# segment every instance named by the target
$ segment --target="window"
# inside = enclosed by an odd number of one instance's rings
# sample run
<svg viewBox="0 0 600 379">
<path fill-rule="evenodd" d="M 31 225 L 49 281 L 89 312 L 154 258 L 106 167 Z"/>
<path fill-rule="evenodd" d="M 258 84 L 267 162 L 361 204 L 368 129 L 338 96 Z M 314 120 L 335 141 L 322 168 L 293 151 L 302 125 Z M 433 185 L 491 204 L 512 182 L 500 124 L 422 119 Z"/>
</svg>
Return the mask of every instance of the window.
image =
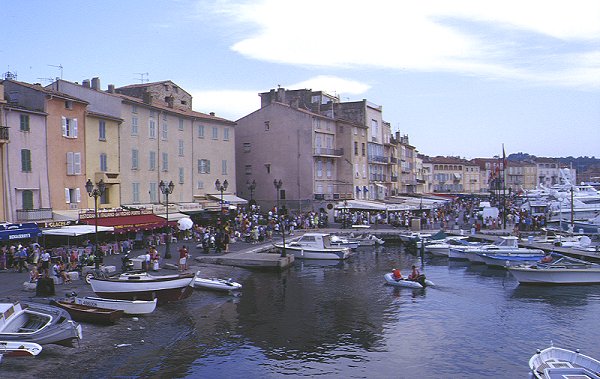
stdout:
<svg viewBox="0 0 600 379">
<path fill-rule="evenodd" d="M 167 114 L 165 113 L 163 113 L 163 121 L 165 121 L 166 123 L 167 119 Z"/>
<path fill-rule="evenodd" d="M 155 118 L 155 112 L 154 110 L 150 110 L 150 114 L 149 117 L 151 118 Z"/>
<path fill-rule="evenodd" d="M 77 138 L 78 130 L 78 126 L 77 119 L 72 119 L 64 117 L 62 117 L 62 134 L 64 137 L 71 138 Z"/>
<path fill-rule="evenodd" d="M 132 112 L 133 114 L 137 114 L 138 113 L 138 109 L 137 105 L 133 104 L 132 107 Z"/>
<path fill-rule="evenodd" d="M 156 138 L 156 124 L 154 120 L 150 119 L 149 122 L 149 138 L 154 139 Z"/>
<path fill-rule="evenodd" d="M 197 184 L 197 189 L 202 189 L 204 188 L 204 184 L 203 181 L 198 181 Z"/>
<path fill-rule="evenodd" d="M 33 197 L 33 191 L 29 190 L 24 190 L 22 193 L 22 209 L 27 210 L 31 210 L 34 208 Z"/>
<path fill-rule="evenodd" d="M 77 152 L 67 152 L 67 175 L 80 175 L 81 173 L 81 153 Z"/>
<path fill-rule="evenodd" d="M 362 156 L 364 157 L 366 153 L 366 148 L 365 143 L 363 143 L 361 144 L 361 148 Z"/>
<path fill-rule="evenodd" d="M 139 168 L 139 151 L 136 149 L 132 149 L 132 170 L 138 170 Z"/>
<path fill-rule="evenodd" d="M 29 115 L 20 114 L 20 131 L 27 132 L 31 131 L 30 130 L 30 120 Z"/>
<path fill-rule="evenodd" d="M 358 142 L 355 141 L 354 144 L 354 155 L 357 156 L 358 156 L 359 152 L 358 151 Z"/>
<path fill-rule="evenodd" d="M 73 104 L 71 100 L 66 100 L 65 103 L 65 109 L 69 109 L 69 110 L 73 109 Z"/>
<path fill-rule="evenodd" d="M 227 128 L 224 128 L 223 133 L 223 140 L 228 141 L 229 139 L 229 128 L 225 127 Z"/>
<path fill-rule="evenodd" d="M 184 122 L 183 118 L 179 118 L 179 127 L 178 127 L 180 131 L 183 131 L 184 129 Z"/>
<path fill-rule="evenodd" d="M 21 152 L 21 171 L 24 172 L 30 172 L 32 171 L 31 152 L 30 150 L 26 149 L 22 149 Z"/>
<path fill-rule="evenodd" d="M 243 142 L 243 152 L 247 153 L 251 151 L 251 143 L 249 143 L 245 142 L 244 144 Z"/>
<path fill-rule="evenodd" d="M 166 153 L 162 153 L 162 171 L 168 171 L 168 153 L 164 152 Z"/>
<path fill-rule="evenodd" d="M 79 188 L 65 188 L 65 200 L 67 204 L 76 203 L 82 202 L 81 201 L 81 192 Z"/>
<path fill-rule="evenodd" d="M 167 120 L 163 121 L 161 131 L 162 129 L 162 134 L 161 136 L 162 140 L 167 140 L 168 136 L 168 125 L 166 121 Z M 166 118 L 166 115 L 165 116 Z"/>
<path fill-rule="evenodd" d="M 107 154 L 103 153 L 101 153 L 99 159 L 100 157 L 100 171 L 104 172 L 108 171 L 107 156 Z"/>
<path fill-rule="evenodd" d="M 131 130 L 131 135 L 135 136 L 138 135 L 138 118 L 136 117 L 132 117 Z"/>
<path fill-rule="evenodd" d="M 269 164 L 265 164 L 265 167 L 268 175 L 269 174 L 271 173 L 271 165 Z"/>
<path fill-rule="evenodd" d="M 227 160 L 222 160 L 222 175 L 227 175 Z"/>
<path fill-rule="evenodd" d="M 323 163 L 321 160 L 317 160 L 316 165 L 316 174 L 318 178 L 321 178 L 323 175 Z"/>
<path fill-rule="evenodd" d="M 373 138 L 377 138 L 378 136 L 379 130 L 378 121 L 376 120 L 371 120 L 371 135 Z"/>
<path fill-rule="evenodd" d="M 183 140 L 179 140 L 178 143 L 178 154 L 180 157 L 184 156 L 184 142 Z"/>
<path fill-rule="evenodd" d="M 252 165 L 245 165 L 245 175 L 252 175 Z"/>
<path fill-rule="evenodd" d="M 331 178 L 332 176 L 332 163 L 329 159 L 326 163 L 326 174 L 327 178 Z"/>
<path fill-rule="evenodd" d="M 157 193 L 158 195 L 157 189 L 158 187 L 156 182 L 150 182 L 149 185 L 149 192 L 150 202 L 153 203 L 157 202 Z"/>
<path fill-rule="evenodd" d="M 270 129 L 270 121 L 265 121 L 264 123 L 265 127 L 265 131 L 269 131 Z"/>
<path fill-rule="evenodd" d="M 205 134 L 205 130 L 204 125 L 199 125 L 198 128 L 198 138 L 204 138 Z"/>
<path fill-rule="evenodd" d="M 217 127 L 213 127 L 212 130 L 212 138 L 213 140 L 217 140 L 218 138 L 218 129 Z"/>
<path fill-rule="evenodd" d="M 132 183 L 132 202 L 135 203 L 140 203 L 140 183 Z"/>
<path fill-rule="evenodd" d="M 210 160 L 204 159 L 199 159 L 198 162 L 198 173 L 203 174 L 209 174 L 210 172 Z"/>
<path fill-rule="evenodd" d="M 184 184 L 184 169 L 185 168 L 181 167 L 179 169 L 179 176 L 178 174 L 179 180 L 179 184 Z"/>
<path fill-rule="evenodd" d="M 354 135 L 358 135 L 358 129 L 357 127 L 353 127 L 353 133 Z"/>
<path fill-rule="evenodd" d="M 106 139 L 106 122 L 103 120 L 99 120 L 99 128 L 98 130 L 99 140 L 105 141 Z"/>
<path fill-rule="evenodd" d="M 150 151 L 149 154 L 149 170 L 152 171 L 156 170 L 156 152 L 154 151 Z"/>
</svg>

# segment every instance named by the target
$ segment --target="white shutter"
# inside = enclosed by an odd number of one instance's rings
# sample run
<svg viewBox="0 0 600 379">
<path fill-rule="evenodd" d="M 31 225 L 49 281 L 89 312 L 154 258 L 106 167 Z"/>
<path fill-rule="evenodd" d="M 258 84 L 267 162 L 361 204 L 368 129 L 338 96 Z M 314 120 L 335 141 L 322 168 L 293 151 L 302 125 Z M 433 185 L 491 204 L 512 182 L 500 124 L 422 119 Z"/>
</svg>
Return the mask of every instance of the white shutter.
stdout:
<svg viewBox="0 0 600 379">
<path fill-rule="evenodd" d="M 67 136 L 67 122 L 66 117 L 62 117 L 62 136 Z"/>
<path fill-rule="evenodd" d="M 72 152 L 67 152 L 67 175 L 73 175 L 74 173 L 74 153 Z"/>
<path fill-rule="evenodd" d="M 75 190 L 76 202 L 79 203 L 81 202 L 81 193 L 80 188 L 76 188 Z"/>
<path fill-rule="evenodd" d="M 70 202 L 70 192 L 69 188 L 65 188 L 65 199 L 67 204 L 71 203 Z"/>
<path fill-rule="evenodd" d="M 79 137 L 78 136 L 78 123 L 77 119 L 73 119 L 72 121 L 73 125 L 73 133 L 72 137 L 75 138 Z"/>
<path fill-rule="evenodd" d="M 81 173 L 81 153 L 73 153 L 73 174 L 80 175 Z"/>
</svg>

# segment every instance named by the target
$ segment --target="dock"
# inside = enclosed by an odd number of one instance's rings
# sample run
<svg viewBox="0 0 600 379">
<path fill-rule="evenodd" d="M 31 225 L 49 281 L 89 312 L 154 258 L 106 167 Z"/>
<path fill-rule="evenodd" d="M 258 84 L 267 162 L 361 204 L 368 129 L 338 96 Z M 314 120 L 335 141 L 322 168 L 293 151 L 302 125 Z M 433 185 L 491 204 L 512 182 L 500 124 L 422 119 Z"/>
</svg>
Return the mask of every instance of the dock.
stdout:
<svg viewBox="0 0 600 379">
<path fill-rule="evenodd" d="M 294 262 L 294 254 L 287 254 L 286 257 L 281 257 L 281 255 L 271 243 L 264 243 L 257 245 L 252 245 L 247 248 L 217 256 L 196 256 L 194 260 L 201 263 L 224 265 L 246 268 L 272 270 L 282 271 L 288 269 Z"/>
</svg>

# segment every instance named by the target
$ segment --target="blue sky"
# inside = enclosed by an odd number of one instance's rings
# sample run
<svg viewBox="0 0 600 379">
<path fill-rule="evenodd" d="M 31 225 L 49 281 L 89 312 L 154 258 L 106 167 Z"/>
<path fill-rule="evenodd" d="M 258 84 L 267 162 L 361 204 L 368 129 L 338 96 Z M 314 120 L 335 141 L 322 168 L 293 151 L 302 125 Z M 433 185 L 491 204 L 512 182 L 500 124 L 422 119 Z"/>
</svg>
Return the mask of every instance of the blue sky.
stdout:
<svg viewBox="0 0 600 379">
<path fill-rule="evenodd" d="M 65 80 L 80 82 L 85 78 L 100 77 L 102 88 L 138 83 L 143 72 L 150 81 L 172 80 L 194 96 L 194 110 L 236 120 L 260 107 L 259 93 L 281 86 L 287 89 L 311 88 L 339 95 L 342 101 L 366 100 L 382 106 L 384 119 L 426 155 L 451 155 L 469 158 L 501 155 L 503 142 L 507 153 L 526 152 L 539 156 L 600 156 L 600 1 L 509 0 L 499 1 L 464 0 L 372 1 L 339 0 L 320 1 L 254 0 L 250 1 L 208 0 L 106 0 L 100 1 L 36 0 L 28 1 L 3 1 L 3 43 L 0 47 L 0 70 L 16 72 L 19 81 L 49 83 L 47 79 L 62 75 Z"/>
</svg>

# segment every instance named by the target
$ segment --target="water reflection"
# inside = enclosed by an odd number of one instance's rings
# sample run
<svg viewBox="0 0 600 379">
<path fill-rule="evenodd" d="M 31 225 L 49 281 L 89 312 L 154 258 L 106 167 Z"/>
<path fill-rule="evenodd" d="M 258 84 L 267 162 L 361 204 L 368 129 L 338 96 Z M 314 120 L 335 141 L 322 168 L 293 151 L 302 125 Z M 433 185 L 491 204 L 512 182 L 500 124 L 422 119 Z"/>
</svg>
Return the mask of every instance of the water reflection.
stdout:
<svg viewBox="0 0 600 379">
<path fill-rule="evenodd" d="M 510 293 L 510 298 L 529 302 L 540 302 L 559 307 L 580 307 L 588 305 L 590 298 L 596 303 L 599 297 L 600 285 L 584 286 L 524 286 L 520 285 Z"/>
</svg>

